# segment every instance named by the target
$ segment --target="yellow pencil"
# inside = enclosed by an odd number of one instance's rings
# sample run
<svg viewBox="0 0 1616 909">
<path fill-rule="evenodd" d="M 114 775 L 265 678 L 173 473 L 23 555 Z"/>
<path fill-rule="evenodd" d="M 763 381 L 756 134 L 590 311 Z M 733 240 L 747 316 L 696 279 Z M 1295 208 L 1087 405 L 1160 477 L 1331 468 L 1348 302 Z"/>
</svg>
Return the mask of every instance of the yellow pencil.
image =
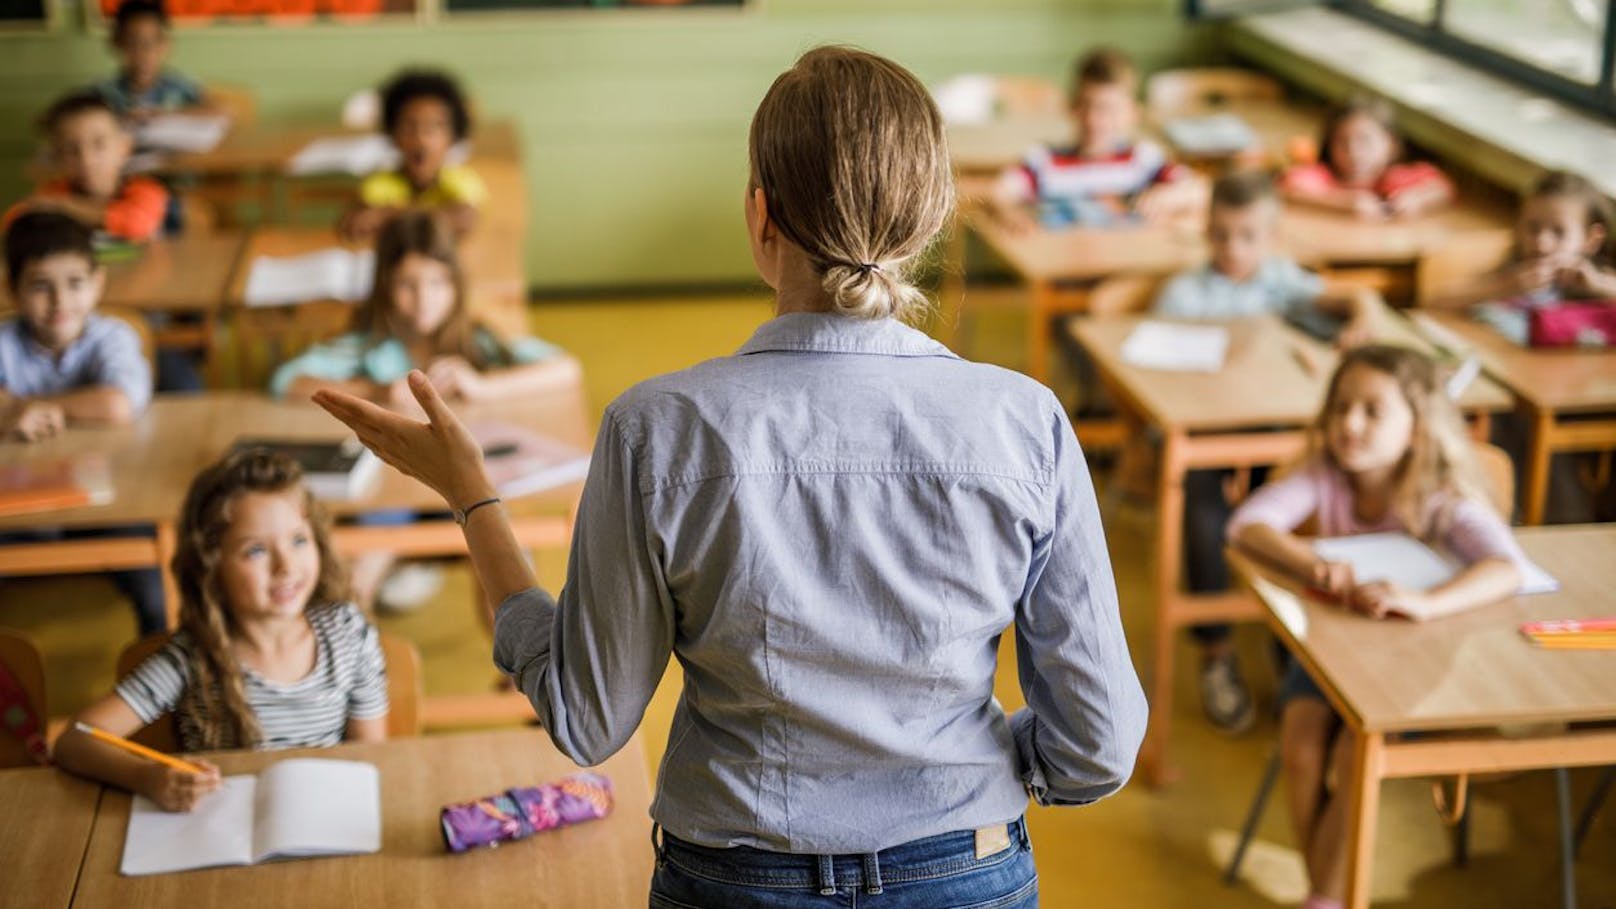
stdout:
<svg viewBox="0 0 1616 909">
<path fill-rule="evenodd" d="M 76 722 L 75 728 L 101 741 L 122 749 L 134 755 L 158 762 L 177 769 L 197 774 L 208 773 L 205 769 L 197 765 L 154 750 L 124 738 L 112 734 L 83 722 Z"/>
</svg>

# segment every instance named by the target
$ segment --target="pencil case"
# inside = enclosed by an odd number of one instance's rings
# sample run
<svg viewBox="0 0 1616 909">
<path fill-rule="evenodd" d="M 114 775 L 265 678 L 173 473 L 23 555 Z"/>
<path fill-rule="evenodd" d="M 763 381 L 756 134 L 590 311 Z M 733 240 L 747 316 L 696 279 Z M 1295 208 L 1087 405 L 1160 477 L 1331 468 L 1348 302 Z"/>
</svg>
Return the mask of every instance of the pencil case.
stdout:
<svg viewBox="0 0 1616 909">
<path fill-rule="evenodd" d="M 1529 310 L 1529 342 L 1532 347 L 1564 347 L 1607 348 L 1616 346 L 1616 302 L 1606 301 L 1565 303 Z"/>
<path fill-rule="evenodd" d="M 440 824 L 448 852 L 457 853 L 526 838 L 538 832 L 603 818 L 611 811 L 613 800 L 611 782 L 603 775 L 585 772 L 566 777 L 556 782 L 533 787 L 520 787 L 472 801 L 445 806 L 440 812 Z"/>
</svg>

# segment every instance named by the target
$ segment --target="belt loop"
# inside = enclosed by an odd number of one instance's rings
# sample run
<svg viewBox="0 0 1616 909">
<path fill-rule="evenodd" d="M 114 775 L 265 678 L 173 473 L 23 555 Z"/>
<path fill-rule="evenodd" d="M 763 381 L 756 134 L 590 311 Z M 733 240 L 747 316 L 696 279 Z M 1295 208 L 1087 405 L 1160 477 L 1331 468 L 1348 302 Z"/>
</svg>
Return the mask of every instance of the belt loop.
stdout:
<svg viewBox="0 0 1616 909">
<path fill-rule="evenodd" d="M 656 866 L 660 869 L 665 863 L 665 851 L 661 836 L 662 830 L 660 824 L 653 822 L 651 830 L 651 840 L 656 860 Z"/>
<path fill-rule="evenodd" d="M 820 854 L 817 858 L 820 895 L 830 896 L 836 894 L 837 888 L 835 877 L 833 856 Z"/>
<path fill-rule="evenodd" d="M 862 855 L 863 873 L 866 894 L 871 895 L 881 894 L 883 890 L 883 885 L 878 855 L 874 852 Z"/>
</svg>

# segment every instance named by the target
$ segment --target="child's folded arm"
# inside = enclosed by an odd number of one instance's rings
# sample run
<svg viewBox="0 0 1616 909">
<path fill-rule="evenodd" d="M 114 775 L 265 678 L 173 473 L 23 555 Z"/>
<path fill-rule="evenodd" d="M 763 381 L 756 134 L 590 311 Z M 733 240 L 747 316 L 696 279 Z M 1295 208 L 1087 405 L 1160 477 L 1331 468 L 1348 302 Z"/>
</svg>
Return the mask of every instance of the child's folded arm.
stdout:
<svg viewBox="0 0 1616 909">
<path fill-rule="evenodd" d="M 169 198 L 168 191 L 156 181 L 143 178 L 135 178 L 128 181 L 118 196 L 104 206 L 101 223 L 107 232 L 124 239 L 141 242 L 151 239 L 157 235 L 167 214 Z"/>
</svg>

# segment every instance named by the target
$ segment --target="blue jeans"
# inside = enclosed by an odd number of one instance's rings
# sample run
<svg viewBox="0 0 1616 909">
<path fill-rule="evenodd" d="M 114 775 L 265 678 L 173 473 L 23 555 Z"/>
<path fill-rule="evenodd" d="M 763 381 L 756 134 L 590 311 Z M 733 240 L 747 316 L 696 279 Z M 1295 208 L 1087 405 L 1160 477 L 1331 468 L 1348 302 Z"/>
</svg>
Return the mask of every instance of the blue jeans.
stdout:
<svg viewBox="0 0 1616 909">
<path fill-rule="evenodd" d="M 835 907 L 879 909 L 1036 909 L 1038 903 L 1037 877 L 1024 820 L 1009 824 L 1010 847 L 978 859 L 974 830 L 932 836 L 867 855 L 821 856 L 777 853 L 745 847 L 721 849 L 695 845 L 663 832 L 649 899 L 650 909 L 744 909 L 831 909 Z"/>
</svg>

